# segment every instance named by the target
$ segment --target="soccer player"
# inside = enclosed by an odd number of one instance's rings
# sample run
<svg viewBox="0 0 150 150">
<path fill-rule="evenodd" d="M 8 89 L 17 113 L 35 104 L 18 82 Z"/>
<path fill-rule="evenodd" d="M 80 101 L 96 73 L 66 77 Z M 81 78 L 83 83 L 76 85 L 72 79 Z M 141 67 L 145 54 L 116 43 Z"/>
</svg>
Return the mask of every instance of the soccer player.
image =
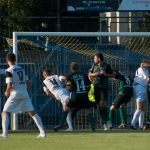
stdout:
<svg viewBox="0 0 150 150">
<path fill-rule="evenodd" d="M 148 85 L 149 77 L 148 67 L 150 67 L 150 62 L 148 61 L 143 61 L 140 65 L 140 66 L 136 71 L 133 86 L 134 84 L 134 95 L 136 102 L 136 110 L 133 117 L 130 127 L 132 129 L 136 129 L 136 124 L 139 118 L 139 128 L 142 129 L 143 129 L 144 116 L 145 112 L 145 104 L 147 96 L 147 89 Z"/>
<path fill-rule="evenodd" d="M 117 95 L 113 103 L 110 108 L 109 117 L 110 121 L 112 122 L 112 118 L 113 112 L 114 110 L 119 108 L 120 116 L 121 120 L 121 124 L 120 124 L 119 128 L 124 128 L 125 126 L 125 119 L 124 104 L 127 104 L 131 99 L 133 95 L 133 87 L 132 83 L 133 83 L 132 79 L 127 75 L 123 73 L 118 71 L 114 71 L 114 78 L 112 78 L 116 81 L 117 87 Z M 111 124 L 110 128 L 112 128 L 112 123 L 109 123 Z"/>
<path fill-rule="evenodd" d="M 98 52 L 98 53 L 95 54 L 94 59 L 94 63 L 88 74 L 89 78 L 92 82 L 94 86 L 94 90 L 95 100 L 97 104 L 98 109 L 102 119 L 103 123 L 104 130 L 108 130 L 108 125 L 106 125 L 110 122 L 108 122 L 109 118 L 109 113 L 108 109 L 106 105 L 107 105 L 108 93 L 108 80 L 109 76 L 111 78 L 113 74 L 113 72 L 110 65 L 104 62 L 104 59 L 103 54 Z"/>
<path fill-rule="evenodd" d="M 61 102 L 63 110 L 62 114 L 61 115 L 61 119 L 59 123 L 59 126 L 57 126 L 53 129 L 56 131 L 61 128 L 66 120 L 68 112 L 70 111 L 70 108 L 68 107 L 68 103 L 70 100 L 70 95 L 67 89 L 65 88 L 64 87 L 61 80 L 58 75 L 54 75 L 52 72 L 53 70 L 52 66 L 51 69 L 45 68 L 44 67 L 43 74 L 44 80 L 43 82 L 44 86 L 43 88 L 47 96 L 50 96 Z"/>
<path fill-rule="evenodd" d="M 40 138 L 41 138 L 45 137 L 45 133 L 41 119 L 36 112 L 35 112 L 31 102 L 31 100 L 28 93 L 26 83 L 28 79 L 26 77 L 24 69 L 17 65 L 15 65 L 16 58 L 15 54 L 11 53 L 8 53 L 6 57 L 7 65 L 8 63 L 9 67 L 6 71 L 6 80 L 7 88 L 6 86 L 5 96 L 8 97 L 8 98 L 4 106 L 2 114 L 2 128 L 3 132 L 0 136 L 0 138 L 6 138 L 8 135 L 8 126 L 9 122 L 8 113 L 29 112 L 28 113 L 32 118 L 36 124 L 40 132 L 41 133 L 37 136 Z"/>
<path fill-rule="evenodd" d="M 88 118 L 91 128 L 94 133 L 95 129 L 95 123 L 92 112 L 91 107 L 92 109 L 95 105 L 95 103 L 90 101 L 88 97 L 88 94 L 91 82 L 89 81 L 88 76 L 83 73 L 84 72 L 79 71 L 79 66 L 76 62 L 72 62 L 70 66 L 70 69 L 72 74 L 68 76 L 68 82 L 72 84 L 70 86 L 71 96 L 72 94 L 71 100 L 68 104 L 69 107 L 72 108 L 73 108 L 71 112 L 72 119 L 74 118 L 77 112 L 78 111 L 84 109 L 88 112 Z"/>
<path fill-rule="evenodd" d="M 3 76 L 5 73 L 5 69 L 0 69 L 0 78 L 2 74 Z M 0 91 L 0 102 L 1 100 L 1 89 Z M 0 90 L 1 88 L 1 79 L 0 81 Z M 1 112 L 1 107 L 0 110 Z"/>
</svg>

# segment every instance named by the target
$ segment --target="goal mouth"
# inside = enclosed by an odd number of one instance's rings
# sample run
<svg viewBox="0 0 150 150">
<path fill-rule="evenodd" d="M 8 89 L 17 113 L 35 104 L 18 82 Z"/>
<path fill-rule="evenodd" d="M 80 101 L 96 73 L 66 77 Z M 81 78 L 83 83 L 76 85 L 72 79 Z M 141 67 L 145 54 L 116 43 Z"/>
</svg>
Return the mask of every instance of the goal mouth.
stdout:
<svg viewBox="0 0 150 150">
<path fill-rule="evenodd" d="M 77 62 L 80 66 L 80 70 L 87 73 L 92 64 L 94 56 L 96 52 L 101 52 L 104 56 L 104 60 L 112 66 L 112 68 L 124 72 L 133 77 L 137 68 L 138 64 L 143 60 L 150 59 L 150 32 L 89 32 L 13 32 L 13 39 L 7 39 L 8 45 L 13 48 L 13 51 L 16 55 L 18 64 L 22 63 L 32 83 L 33 89 L 31 93 L 32 101 L 35 108 L 43 117 L 44 123 L 48 129 L 58 123 L 58 119 L 60 115 L 61 111 L 59 104 L 55 101 L 44 101 L 48 99 L 44 94 L 42 88 L 42 83 L 43 79 L 42 74 L 42 70 L 44 66 L 53 66 L 53 70 L 55 74 L 64 75 L 68 75 L 70 72 L 70 64 L 72 61 Z M 116 87 L 113 80 L 109 80 L 109 92 L 108 105 L 110 105 L 114 99 L 116 95 Z M 19 120 L 18 124 L 20 129 L 27 125 L 27 124 L 34 128 L 32 121 L 26 121 L 28 115 L 19 115 Z M 85 111 L 82 111 L 79 115 L 78 119 L 78 123 L 77 128 L 89 128 L 87 121 L 83 122 L 83 118 L 87 115 Z M 127 110 L 127 119 L 129 119 L 134 109 L 133 103 L 129 103 Z M 96 121 L 98 127 L 100 126 L 100 122 Z M 117 118 L 114 122 L 115 125 L 117 125 Z M 25 120 L 25 123 L 22 121 Z"/>
</svg>

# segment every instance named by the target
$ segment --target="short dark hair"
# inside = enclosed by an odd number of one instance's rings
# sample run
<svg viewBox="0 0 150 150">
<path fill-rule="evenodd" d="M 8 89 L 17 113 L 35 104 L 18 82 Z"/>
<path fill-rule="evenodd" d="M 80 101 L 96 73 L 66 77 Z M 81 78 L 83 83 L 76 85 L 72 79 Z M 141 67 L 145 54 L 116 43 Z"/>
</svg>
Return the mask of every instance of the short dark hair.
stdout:
<svg viewBox="0 0 150 150">
<path fill-rule="evenodd" d="M 98 52 L 94 55 L 97 56 L 99 58 L 100 58 L 101 61 L 104 61 L 104 57 L 102 53 Z"/>
<path fill-rule="evenodd" d="M 14 53 L 10 52 L 6 55 L 6 59 L 11 62 L 15 62 L 16 61 L 16 57 Z"/>
<path fill-rule="evenodd" d="M 71 62 L 71 65 L 70 66 L 72 71 L 78 71 L 79 69 L 79 64 L 78 66 L 77 62 Z"/>
<path fill-rule="evenodd" d="M 51 66 L 49 67 L 44 67 L 43 69 L 43 73 L 44 71 L 47 75 L 51 75 L 53 70 L 53 67 Z"/>
</svg>

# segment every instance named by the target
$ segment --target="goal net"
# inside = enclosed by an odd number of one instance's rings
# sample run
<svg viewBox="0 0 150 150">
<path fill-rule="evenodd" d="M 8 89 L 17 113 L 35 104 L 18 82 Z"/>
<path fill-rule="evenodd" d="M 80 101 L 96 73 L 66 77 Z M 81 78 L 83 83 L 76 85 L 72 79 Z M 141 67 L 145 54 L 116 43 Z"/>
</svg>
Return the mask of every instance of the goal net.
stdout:
<svg viewBox="0 0 150 150">
<path fill-rule="evenodd" d="M 51 99 L 51 98 L 44 95 L 42 84 L 43 79 L 42 74 L 42 70 L 45 65 L 49 66 L 53 66 L 55 74 L 62 75 L 68 75 L 70 72 L 70 63 L 74 61 L 80 64 L 80 68 L 83 72 L 87 73 L 92 64 L 94 54 L 99 51 L 99 52 L 103 53 L 105 61 L 109 63 L 113 68 L 126 73 L 133 77 L 140 61 L 144 59 L 150 59 L 150 33 L 142 32 L 136 32 L 130 33 L 126 32 L 118 33 L 110 32 L 112 33 L 100 32 L 80 32 L 76 33 L 72 32 L 13 32 L 13 39 L 6 39 L 9 46 L 17 56 L 17 63 L 21 65 L 26 71 L 29 77 L 32 87 L 30 91 L 30 95 L 32 98 L 32 102 L 36 111 L 37 111 L 42 118 L 43 122 L 47 129 L 51 129 L 53 127 L 58 124 L 61 112 L 61 106 L 59 102 Z M 13 121 L 17 123 L 18 129 L 34 129 L 35 127 L 34 123 L 27 114 L 18 114 L 17 116 L 18 120 Z M 79 129 L 89 128 L 89 124 L 88 124 L 85 110 L 77 112 L 77 116 L 74 121 L 75 127 Z M 110 78 L 109 83 L 109 89 L 108 106 L 110 106 L 114 99 L 116 95 L 116 86 L 114 82 Z M 134 111 L 134 101 L 132 101 L 126 106 L 127 122 L 131 120 L 132 115 Z M 100 127 L 101 123 L 98 114 L 96 110 L 93 110 L 93 114 L 95 117 L 97 127 Z M 114 124 L 117 126 L 120 120 L 117 111 L 114 118 Z"/>
</svg>

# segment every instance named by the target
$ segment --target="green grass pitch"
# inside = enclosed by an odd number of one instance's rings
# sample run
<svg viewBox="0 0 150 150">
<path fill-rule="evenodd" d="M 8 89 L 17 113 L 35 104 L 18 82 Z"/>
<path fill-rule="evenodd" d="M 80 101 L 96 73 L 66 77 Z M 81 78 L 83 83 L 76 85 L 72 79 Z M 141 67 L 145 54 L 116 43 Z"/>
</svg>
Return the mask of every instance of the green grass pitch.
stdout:
<svg viewBox="0 0 150 150">
<path fill-rule="evenodd" d="M 59 132 L 55 133 L 51 131 L 48 131 L 47 136 L 46 138 L 42 139 L 36 139 L 37 133 L 33 132 L 21 132 L 19 131 L 14 133 L 12 132 L 10 133 L 8 138 L 6 139 L 0 139 L 0 150 L 150 150 L 150 133 L 148 132 L 134 131 L 134 132 L 127 130 L 114 130 L 106 132 L 100 130 L 95 133 L 91 133 L 91 132 L 86 130 L 84 131 L 76 131 L 68 133 L 64 132 Z"/>
</svg>

